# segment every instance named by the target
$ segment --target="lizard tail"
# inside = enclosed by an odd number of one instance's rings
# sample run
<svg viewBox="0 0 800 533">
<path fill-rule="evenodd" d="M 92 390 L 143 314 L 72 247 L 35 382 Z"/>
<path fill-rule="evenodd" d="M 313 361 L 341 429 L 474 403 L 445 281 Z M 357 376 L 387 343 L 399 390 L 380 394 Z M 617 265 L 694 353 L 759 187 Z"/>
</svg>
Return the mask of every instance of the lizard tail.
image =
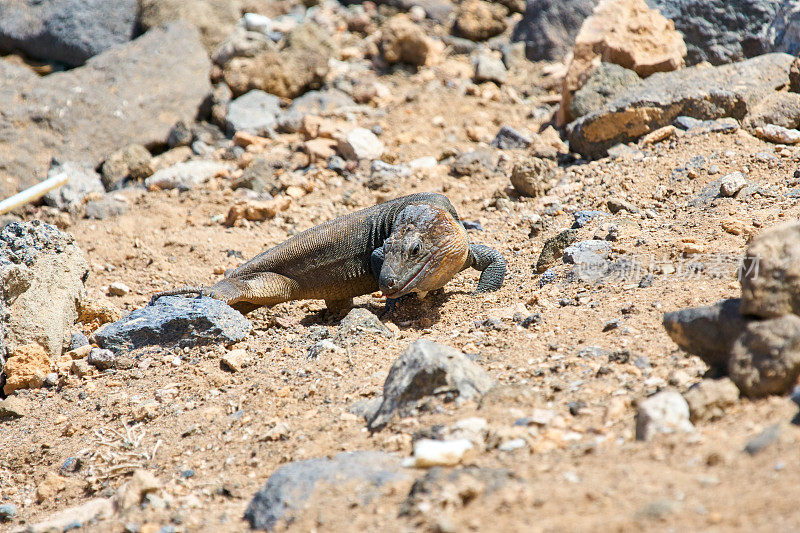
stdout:
<svg viewBox="0 0 800 533">
<path fill-rule="evenodd" d="M 175 289 L 159 292 L 153 295 L 148 305 L 152 305 L 160 298 L 166 296 L 172 296 L 190 294 L 202 295 L 207 289 L 206 287 L 198 286 L 193 286 L 191 287 L 186 287 Z"/>
</svg>

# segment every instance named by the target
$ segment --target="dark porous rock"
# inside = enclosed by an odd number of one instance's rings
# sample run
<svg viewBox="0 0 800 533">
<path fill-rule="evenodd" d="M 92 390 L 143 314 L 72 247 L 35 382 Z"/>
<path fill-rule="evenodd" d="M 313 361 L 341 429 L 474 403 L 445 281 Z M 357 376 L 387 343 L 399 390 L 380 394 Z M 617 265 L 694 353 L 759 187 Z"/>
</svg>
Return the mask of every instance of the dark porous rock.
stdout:
<svg viewBox="0 0 800 533">
<path fill-rule="evenodd" d="M 65 185 L 47 193 L 43 198 L 46 204 L 63 210 L 67 210 L 81 203 L 86 196 L 93 193 L 105 194 L 105 189 L 99 174 L 87 166 L 72 162 L 57 163 L 55 161 L 48 172 L 48 178 L 62 178 L 66 177 L 67 181 Z"/>
<path fill-rule="evenodd" d="M 800 49 L 796 4 L 790 0 L 684 0 L 677 2 L 673 0 L 646 0 L 649 5 L 656 8 L 667 18 L 673 21 L 676 29 L 682 34 L 687 48 L 686 65 L 693 65 L 705 61 L 715 65 L 730 63 L 772 52 L 785 52 L 796 55 Z"/>
<path fill-rule="evenodd" d="M 377 316 L 366 309 L 360 308 L 353 308 L 340 322 L 335 341 L 339 343 L 347 343 L 358 342 L 361 337 L 365 334 L 382 336 L 386 338 L 391 338 L 393 334 L 380 320 Z"/>
<path fill-rule="evenodd" d="M 494 168 L 494 160 L 492 151 L 481 149 L 460 154 L 451 165 L 452 173 L 456 176 L 476 175 L 480 176 L 492 171 Z"/>
<path fill-rule="evenodd" d="M 4 227 L 0 233 L 0 286 L 2 318 L 2 345 L 10 350 L 26 344 L 37 343 L 54 359 L 60 355 L 65 334 L 73 325 L 78 316 L 77 302 L 81 300 L 85 292 L 84 283 L 88 275 L 88 265 L 81 250 L 75 245 L 73 237 L 50 225 L 35 220 L 30 222 L 14 222 Z"/>
<path fill-rule="evenodd" d="M 54 158 L 59 161 L 78 161 L 95 168 L 117 150 L 132 143 L 153 146 L 165 143 L 171 127 L 179 120 L 194 120 L 211 89 L 209 81 L 210 62 L 196 30 L 181 22 L 151 31 L 130 43 L 114 47 L 94 57 L 84 66 L 65 72 L 57 72 L 41 78 L 24 68 L 5 61 L 0 62 L 0 98 L 3 102 L 3 112 L 0 116 L 0 134 L 4 148 L 0 153 L 0 196 L 6 196 L 43 180 Z"/>
<path fill-rule="evenodd" d="M 734 342 L 744 328 L 748 321 L 740 315 L 740 299 L 719 300 L 716 305 L 683 309 L 676 311 L 665 313 L 663 317 L 663 326 L 670 337 L 682 350 L 699 357 L 708 365 L 720 369 L 726 368 Z"/>
<path fill-rule="evenodd" d="M 0 53 L 22 51 L 27 55 L 41 60 L 57 62 L 71 67 L 80 66 L 90 58 L 114 46 L 127 42 L 135 36 L 137 21 L 137 0 L 50 0 L 44 2 L 40 0 L 4 0 L 0 5 Z"/>
<path fill-rule="evenodd" d="M 576 119 L 599 109 L 607 102 L 613 99 L 624 90 L 641 82 L 641 78 L 634 71 L 612 63 L 603 63 L 595 70 L 581 88 L 573 95 L 569 108 L 571 116 Z"/>
<path fill-rule="evenodd" d="M 532 144 L 532 140 L 520 132 L 509 126 L 503 125 L 492 141 L 491 146 L 504 150 L 513 149 L 523 149 L 528 147 Z"/>
<path fill-rule="evenodd" d="M 596 0 L 528 0 L 523 17 L 514 29 L 512 40 L 524 42 L 526 47 L 526 57 L 532 61 L 560 61 L 567 53 L 571 52 L 575 38 L 583 22 L 592 12 L 597 2 Z"/>
<path fill-rule="evenodd" d="M 735 384 L 727 377 L 717 379 L 704 379 L 700 382 L 693 385 L 682 395 L 689 406 L 690 418 L 693 423 L 719 419 L 724 415 L 725 410 L 736 404 L 739 398 L 739 391 Z"/>
<path fill-rule="evenodd" d="M 447 346 L 420 339 L 410 345 L 402 355 L 394 363 L 384 384 L 382 404 L 369 423 L 370 430 L 382 429 L 397 413 L 409 413 L 417 406 L 418 402 L 435 395 L 461 400 L 478 400 L 495 384 L 487 373 L 458 350 Z"/>
<path fill-rule="evenodd" d="M 357 493 L 367 498 L 380 496 L 379 488 L 385 484 L 406 479 L 407 475 L 402 470 L 399 459 L 392 455 L 382 452 L 370 451 L 343 452 L 330 458 L 317 458 L 285 464 L 276 469 L 248 504 L 244 517 L 253 529 L 272 530 L 280 520 L 291 521 L 295 514 L 302 511 L 306 503 L 314 493 L 323 494 L 326 488 L 335 488 L 344 484 L 362 485 L 362 490 Z M 343 509 L 342 513 L 352 511 Z"/>
<path fill-rule="evenodd" d="M 71 351 L 90 344 L 88 339 L 82 332 L 77 332 L 72 334 L 69 345 L 68 346 L 68 350 Z"/>
<path fill-rule="evenodd" d="M 534 157 L 530 157 L 525 160 L 518 163 L 513 167 L 510 179 L 512 185 L 517 192 L 521 195 L 531 197 L 536 197 L 545 195 L 554 184 L 555 180 L 555 171 L 556 165 L 552 160 Z"/>
<path fill-rule="evenodd" d="M 789 313 L 800 314 L 800 222 L 790 222 L 766 230 L 753 239 L 747 249 L 740 279 L 742 287 L 742 313 L 766 318 L 779 316 Z"/>
<path fill-rule="evenodd" d="M 139 309 L 118 321 L 104 326 L 95 332 L 94 336 L 100 346 L 115 352 L 126 351 L 150 345 L 188 347 L 212 344 L 231 344 L 243 340 L 251 330 L 251 324 L 245 317 L 223 302 L 209 297 L 193 298 L 169 296 L 160 298 L 154 303 Z"/>
<path fill-rule="evenodd" d="M 563 256 L 564 249 L 577 240 L 578 233 L 577 230 L 569 229 L 564 231 L 547 240 L 544 244 L 542 250 L 536 263 L 536 271 L 541 273 L 545 271 Z"/>
<path fill-rule="evenodd" d="M 280 102 L 278 97 L 260 90 L 252 90 L 230 102 L 226 119 L 226 126 L 229 136 L 239 131 L 265 137 L 271 137 L 275 132 L 278 117 L 281 113 Z"/>
<path fill-rule="evenodd" d="M 787 54 L 775 53 L 761 56 L 738 63 L 712 68 L 692 67 L 666 73 L 656 73 L 636 85 L 630 87 L 600 109 L 584 116 L 569 125 L 570 148 L 588 158 L 605 157 L 608 149 L 616 144 L 630 142 L 652 131 L 668 125 L 681 115 L 703 120 L 732 117 L 740 121 L 765 98 L 788 82 L 789 70 L 793 57 Z"/>
<path fill-rule="evenodd" d="M 87 219 L 103 220 L 124 214 L 128 212 L 130 205 L 127 199 L 119 193 L 107 193 L 98 200 L 92 200 L 85 203 L 85 215 Z"/>
<path fill-rule="evenodd" d="M 800 375 L 800 316 L 788 314 L 780 317 L 763 320 L 754 320 L 747 323 L 732 348 L 728 366 L 728 374 L 741 391 L 742 395 L 751 398 L 756 398 L 772 395 L 780 395 L 789 393 Z"/>
</svg>

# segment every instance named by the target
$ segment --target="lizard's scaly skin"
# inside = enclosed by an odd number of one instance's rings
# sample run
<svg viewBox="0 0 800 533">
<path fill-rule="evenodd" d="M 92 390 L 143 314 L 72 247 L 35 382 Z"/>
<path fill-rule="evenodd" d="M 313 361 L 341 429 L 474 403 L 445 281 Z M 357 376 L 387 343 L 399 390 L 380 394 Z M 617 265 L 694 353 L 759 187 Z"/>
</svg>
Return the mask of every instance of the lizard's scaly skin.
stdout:
<svg viewBox="0 0 800 533">
<path fill-rule="evenodd" d="M 303 299 L 324 299 L 329 307 L 344 306 L 354 297 L 375 292 L 379 287 L 372 257 L 375 251 L 381 249 L 398 225 L 398 218 L 405 208 L 412 205 L 429 206 L 437 212 L 451 215 L 452 219 L 437 226 L 442 245 L 456 249 L 470 251 L 453 270 L 451 265 L 446 276 L 429 273 L 436 280 L 435 285 L 443 285 L 457 272 L 469 267 L 483 266 L 484 273 L 489 264 L 481 264 L 472 252 L 477 246 L 471 245 L 455 210 L 445 195 L 432 193 L 419 193 L 396 199 L 345 215 L 309 229 L 262 253 L 226 274 L 225 278 L 201 290 L 245 313 L 262 306 Z M 496 290 L 502 283 L 502 277 L 495 277 L 482 287 L 480 283 L 477 291 Z M 198 292 L 199 288 L 188 288 L 156 294 L 154 299 L 164 295 Z M 505 274 L 505 262 L 499 252 L 493 251 L 502 263 L 493 265 Z"/>
</svg>

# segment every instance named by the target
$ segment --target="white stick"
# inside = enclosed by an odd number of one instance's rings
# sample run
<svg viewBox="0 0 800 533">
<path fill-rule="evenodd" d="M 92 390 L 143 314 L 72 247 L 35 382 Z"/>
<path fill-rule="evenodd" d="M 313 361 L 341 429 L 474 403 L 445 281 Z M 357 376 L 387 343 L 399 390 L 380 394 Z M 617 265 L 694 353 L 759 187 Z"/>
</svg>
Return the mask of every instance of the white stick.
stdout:
<svg viewBox="0 0 800 533">
<path fill-rule="evenodd" d="M 0 202 L 0 215 L 5 214 L 23 205 L 38 199 L 50 191 L 63 186 L 68 182 L 68 173 L 59 173 L 61 174 L 45 180 Z"/>
</svg>

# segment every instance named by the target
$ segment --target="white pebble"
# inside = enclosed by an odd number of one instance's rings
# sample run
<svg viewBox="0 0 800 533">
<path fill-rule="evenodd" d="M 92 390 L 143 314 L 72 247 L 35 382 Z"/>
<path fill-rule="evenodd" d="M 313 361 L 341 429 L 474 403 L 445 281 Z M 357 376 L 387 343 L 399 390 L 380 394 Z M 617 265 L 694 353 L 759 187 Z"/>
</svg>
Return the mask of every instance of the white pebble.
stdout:
<svg viewBox="0 0 800 533">
<path fill-rule="evenodd" d="M 411 467 L 425 468 L 437 466 L 453 466 L 460 463 L 465 453 L 474 446 L 468 439 L 459 439 L 447 441 L 441 441 L 429 439 L 420 439 L 414 444 L 413 457 L 405 460 L 402 466 Z"/>
</svg>

